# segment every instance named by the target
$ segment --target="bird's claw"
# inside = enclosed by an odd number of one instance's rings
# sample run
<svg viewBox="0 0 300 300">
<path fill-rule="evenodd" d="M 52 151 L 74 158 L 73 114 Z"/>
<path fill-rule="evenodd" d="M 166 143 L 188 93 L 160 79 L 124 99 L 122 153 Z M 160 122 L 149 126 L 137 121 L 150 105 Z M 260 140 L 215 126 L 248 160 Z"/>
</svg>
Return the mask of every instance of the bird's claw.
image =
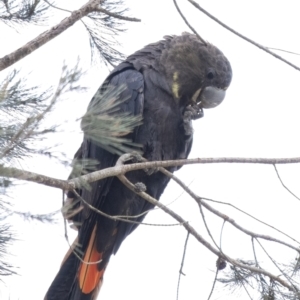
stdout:
<svg viewBox="0 0 300 300">
<path fill-rule="evenodd" d="M 196 120 L 203 117 L 204 115 L 203 109 L 197 104 L 192 104 L 188 106 L 187 106 L 184 112 L 184 117 L 189 118 L 190 122 L 192 120 Z"/>
<path fill-rule="evenodd" d="M 186 107 L 183 114 L 183 125 L 185 133 L 185 135 L 187 135 L 189 136 L 193 134 L 193 131 L 192 120 L 196 120 L 204 116 L 203 109 L 196 104 L 193 104 Z"/>
<path fill-rule="evenodd" d="M 145 184 L 141 182 L 137 182 L 136 184 L 135 182 L 135 192 L 139 193 L 147 191 L 146 190 L 146 186 Z"/>
<path fill-rule="evenodd" d="M 145 160 L 139 153 L 134 151 L 134 152 L 131 153 L 132 157 L 131 159 L 133 163 L 137 163 L 145 161 Z"/>
<path fill-rule="evenodd" d="M 120 156 L 116 163 L 116 166 L 124 165 L 126 162 L 131 161 L 134 163 L 139 162 L 145 161 L 144 160 L 144 158 L 137 152 L 134 151 L 130 153 L 126 153 Z"/>
<path fill-rule="evenodd" d="M 158 168 L 157 168 L 153 167 L 155 168 L 150 168 L 144 169 L 145 173 L 150 176 L 151 175 L 155 173 L 160 169 Z"/>
</svg>

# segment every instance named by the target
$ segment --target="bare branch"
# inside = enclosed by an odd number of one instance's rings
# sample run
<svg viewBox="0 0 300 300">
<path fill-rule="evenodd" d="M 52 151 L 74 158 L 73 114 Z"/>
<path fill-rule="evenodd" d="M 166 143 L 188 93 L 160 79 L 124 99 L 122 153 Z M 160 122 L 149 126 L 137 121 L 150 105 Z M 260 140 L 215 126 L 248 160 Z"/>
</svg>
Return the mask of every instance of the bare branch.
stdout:
<svg viewBox="0 0 300 300">
<path fill-rule="evenodd" d="M 48 186 L 65 190 L 72 190 L 75 188 L 75 184 L 71 182 L 65 181 L 67 180 L 62 180 L 55 178 L 36 173 L 18 169 L 17 168 L 9 167 L 5 167 L 1 165 L 0 166 L 0 176 L 5 177 L 18 179 L 45 185 L 46 186 Z"/>
<path fill-rule="evenodd" d="M 290 244 L 270 236 L 255 233 L 247 229 L 236 223 L 233 219 L 226 215 L 220 212 L 208 204 L 204 201 L 189 188 L 177 177 L 168 171 L 164 169 L 160 168 L 160 171 L 166 175 L 171 178 L 183 188 L 198 204 L 207 230 L 215 245 L 219 248 L 213 238 L 209 230 L 202 212 L 202 206 L 203 206 L 208 210 L 221 218 L 225 221 L 231 224 L 235 227 L 241 231 L 254 238 L 259 238 L 264 239 L 270 241 L 276 242 L 280 244 L 284 245 L 300 253 L 300 249 Z"/>
<path fill-rule="evenodd" d="M 114 13 L 102 8 L 96 8 L 95 11 L 100 12 L 115 18 L 127 21 L 136 22 L 141 22 L 141 19 L 129 17 Z"/>
<path fill-rule="evenodd" d="M 51 7 L 56 9 L 62 11 L 69 13 L 72 13 L 72 11 L 65 9 L 59 7 L 51 3 L 47 0 L 42 0 L 45 2 Z"/>
<path fill-rule="evenodd" d="M 270 49 L 283 52 L 299 56 L 300 54 L 300 53 L 298 53 L 282 49 L 270 47 L 265 47 L 268 49 Z"/>
<path fill-rule="evenodd" d="M 252 245 L 252 249 L 255 261 L 256 266 L 259 267 L 259 265 L 256 253 L 254 241 L 254 239 L 252 236 L 251 241 Z"/>
<path fill-rule="evenodd" d="M 252 237 L 256 238 L 260 238 L 266 240 L 278 243 L 286 246 L 300 253 L 300 249 L 290 244 L 270 236 L 255 233 L 243 227 L 238 224 L 231 218 L 215 209 L 206 203 L 199 197 L 197 198 L 199 199 L 194 199 L 198 202 L 199 206 L 202 205 L 210 211 L 224 220 L 225 220 L 241 231 Z"/>
<path fill-rule="evenodd" d="M 209 295 L 207 299 L 208 300 L 210 300 L 214 290 L 217 279 L 218 274 L 219 270 L 217 267 L 216 270 L 215 276 L 211 290 Z"/>
<path fill-rule="evenodd" d="M 186 24 L 199 39 L 204 45 L 208 45 L 207 44 L 198 33 L 189 23 L 181 11 L 178 5 L 176 0 L 173 0 L 173 2 L 178 12 L 183 20 Z"/>
<path fill-rule="evenodd" d="M 206 221 L 204 213 L 202 207 L 202 202 L 198 202 L 198 204 L 202 218 L 207 232 L 213 242 L 217 248 L 221 251 L 222 251 L 220 247 L 216 242 L 213 236 L 212 235 L 212 234 Z M 224 222 L 226 221 L 224 218 Z M 184 184 L 183 181 L 182 184 Z M 179 180 L 178 177 L 177 179 Z"/>
<path fill-rule="evenodd" d="M 286 186 L 282 180 L 280 175 L 275 164 L 273 165 L 276 172 L 278 178 L 283 187 L 293 196 L 298 200 L 300 201 L 300 198 L 296 195 Z"/>
<path fill-rule="evenodd" d="M 280 273 L 286 277 L 286 278 L 294 288 L 296 291 L 297 289 L 297 287 L 293 284 L 292 279 L 289 275 L 285 273 L 283 269 L 281 268 L 280 267 L 278 264 L 271 256 L 266 250 L 257 238 L 255 238 L 255 239 L 265 253 L 272 262 L 280 272 Z"/>
<path fill-rule="evenodd" d="M 88 182 L 92 182 L 108 177 L 116 176 L 120 174 L 124 174 L 127 172 L 142 169 L 163 167 L 180 166 L 192 164 L 199 164 L 222 163 L 236 163 L 271 164 L 285 164 L 300 163 L 300 158 L 276 158 L 272 159 L 260 158 L 196 158 L 192 159 L 188 159 L 159 161 L 138 163 L 111 167 L 106 169 L 90 173 L 80 177 L 81 178 L 75 178 L 69 181 L 74 183 L 76 187 L 79 187 L 82 180 Z"/>
<path fill-rule="evenodd" d="M 152 204 L 160 208 L 179 222 L 183 224 L 181 225 L 192 235 L 203 245 L 209 250 L 219 257 L 221 257 L 225 260 L 229 262 L 237 267 L 248 270 L 254 273 L 259 273 L 269 277 L 270 278 L 279 283 L 283 286 L 287 288 L 291 291 L 297 291 L 294 286 L 289 284 L 289 283 L 277 276 L 263 269 L 257 268 L 243 263 L 230 257 L 219 251 L 214 247 L 199 234 L 192 226 L 179 215 L 155 199 L 146 193 L 144 192 L 137 192 L 135 185 L 130 182 L 124 175 L 119 175 L 118 177 L 124 185 Z"/>
<path fill-rule="evenodd" d="M 210 201 L 216 203 L 230 206 L 235 209 L 246 215 L 260 223 L 270 228 L 271 228 L 276 231 L 287 237 L 297 243 L 300 244 L 300 242 L 294 238 L 284 232 L 273 226 L 257 218 L 243 210 L 232 204 L 227 202 L 219 201 L 204 197 L 201 197 L 202 200 Z"/>
<path fill-rule="evenodd" d="M 235 30 L 224 23 L 205 10 L 196 2 L 192 0 L 188 0 L 191 4 L 210 18 L 234 34 L 250 43 L 255 46 L 271 55 L 289 65 L 299 71 L 300 71 L 300 67 L 297 66 L 273 52 L 271 51 L 266 47 L 262 45 L 261 45 L 245 36 L 239 33 Z"/>
<path fill-rule="evenodd" d="M 205 163 L 220 162 L 220 159 L 196 159 L 192 160 L 189 160 L 154 162 L 141 163 L 129 165 L 121 165 L 107 169 L 111 171 L 105 174 L 104 170 L 98 171 L 93 173 L 101 173 L 103 178 L 106 176 L 117 176 L 127 187 L 152 204 L 160 208 L 176 220 L 192 235 L 203 245 L 217 256 L 236 266 L 250 271 L 255 273 L 259 273 L 269 277 L 291 291 L 295 291 L 295 287 L 284 280 L 265 270 L 260 268 L 245 264 L 226 255 L 221 251 L 218 250 L 207 241 L 187 222 L 179 215 L 146 193 L 137 190 L 136 186 L 131 183 L 123 174 L 129 171 L 145 168 L 178 165 L 182 165 L 186 163 Z M 40 183 L 46 183 L 51 186 L 57 187 L 66 190 L 74 190 L 77 186 L 75 180 L 67 181 L 60 180 L 12 168 L 0 167 L 0 171 L 1 175 L 11 177 L 33 181 Z M 288 244 L 266 236 L 255 234 L 242 228 L 227 216 L 218 212 L 212 208 L 202 200 L 202 205 L 218 215 L 228 222 L 232 222 L 237 228 L 252 236 L 278 242 L 298 251 L 298 249 Z M 268 160 L 248 159 L 247 161 L 265 163 L 267 162 L 273 164 L 274 160 Z M 284 163 L 291 162 L 298 162 L 299 158 L 285 160 L 279 159 L 274 159 L 278 162 Z M 245 160 L 237 159 L 227 159 L 221 158 L 222 162 L 245 162 Z M 96 180 L 100 180 L 92 177 L 89 177 Z"/>
<path fill-rule="evenodd" d="M 182 270 L 183 270 L 183 267 L 186 254 L 187 245 L 190 233 L 188 231 L 186 238 L 184 246 L 183 254 L 180 268 L 179 273 L 177 288 L 177 295 L 176 299 L 178 300 L 179 298 L 179 291 L 181 275 L 182 275 L 186 276 L 185 275 Z"/>
<path fill-rule="evenodd" d="M 101 211 L 90 204 L 78 194 L 76 190 L 74 189 L 72 192 L 89 208 L 95 212 L 109 219 L 116 221 L 116 220 L 124 222 L 129 223 L 140 225 L 157 226 L 176 226 L 181 225 L 181 223 L 171 224 L 162 224 L 148 223 L 135 221 L 129 220 L 128 221 L 127 216 L 115 216 L 107 214 L 102 211 Z"/>
<path fill-rule="evenodd" d="M 93 62 L 95 53 L 97 52 L 103 60 L 102 60 L 106 65 L 108 64 L 114 66 L 118 63 L 125 58 L 122 53 L 118 51 L 115 47 L 115 45 L 119 45 L 115 37 L 117 36 L 119 32 L 123 32 L 125 30 L 120 26 L 122 23 L 115 20 L 129 21 L 134 22 L 140 22 L 140 19 L 125 16 L 122 14 L 128 10 L 121 7 L 121 1 L 112 1 L 114 2 L 106 1 L 102 1 L 102 6 L 95 6 L 92 12 L 86 16 L 89 18 L 85 21 L 82 19 L 80 20 L 86 29 L 89 36 L 91 49 L 91 57 Z M 65 12 L 72 13 L 71 11 L 61 8 L 50 3 L 46 0 L 43 1 L 47 2 L 51 7 Z"/>
<path fill-rule="evenodd" d="M 35 173 L 15 168 L 11 168 L 0 166 L 0 172 L 1 176 L 34 182 L 45 185 L 66 190 L 72 190 L 81 186 L 83 181 L 86 182 L 94 182 L 109 177 L 117 176 L 132 171 L 141 169 L 165 167 L 189 165 L 190 164 L 201 164 L 224 163 L 237 163 L 260 164 L 289 164 L 300 163 L 300 157 L 296 157 L 294 158 L 275 158 L 271 159 L 265 158 L 199 158 L 175 160 L 157 161 L 138 163 L 116 166 L 93 172 L 67 181 L 65 180 L 61 180 Z"/>
</svg>

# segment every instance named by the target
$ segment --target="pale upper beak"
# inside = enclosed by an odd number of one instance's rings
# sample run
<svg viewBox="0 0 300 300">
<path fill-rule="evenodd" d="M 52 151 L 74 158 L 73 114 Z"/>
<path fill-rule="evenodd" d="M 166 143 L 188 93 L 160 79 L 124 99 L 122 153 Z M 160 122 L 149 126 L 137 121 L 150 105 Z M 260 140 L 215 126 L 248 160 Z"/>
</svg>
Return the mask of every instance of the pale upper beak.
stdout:
<svg viewBox="0 0 300 300">
<path fill-rule="evenodd" d="M 202 89 L 200 89 L 196 91 L 192 98 L 192 99 L 195 104 L 196 102 L 199 107 L 207 109 L 216 107 L 217 106 L 224 100 L 226 93 L 226 91 L 222 89 L 215 87 L 209 86 Z"/>
</svg>

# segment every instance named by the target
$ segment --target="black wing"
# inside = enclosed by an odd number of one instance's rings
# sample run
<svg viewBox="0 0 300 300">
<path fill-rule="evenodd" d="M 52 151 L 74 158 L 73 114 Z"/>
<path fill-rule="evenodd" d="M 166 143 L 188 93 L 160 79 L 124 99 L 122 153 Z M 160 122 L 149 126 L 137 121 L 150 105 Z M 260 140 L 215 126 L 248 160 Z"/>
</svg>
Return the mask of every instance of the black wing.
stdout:
<svg viewBox="0 0 300 300">
<path fill-rule="evenodd" d="M 117 224 L 115 222 L 103 217 L 86 207 L 73 192 L 68 192 L 68 205 L 73 209 L 65 211 L 67 215 L 77 210 L 81 205 L 85 208 L 75 215 L 69 217 L 79 232 L 76 242 L 77 254 L 86 253 L 89 244 L 95 242 L 90 240 L 95 237 L 99 245 L 96 248 L 104 254 L 105 258 L 101 266 L 105 266 L 113 249 L 108 252 L 103 250 L 112 244 L 111 238 L 113 229 Z M 124 62 L 114 70 L 99 89 L 97 93 L 105 93 L 108 88 L 114 87 L 121 90 L 117 94 L 120 101 L 118 112 L 126 112 L 132 115 L 142 115 L 144 103 L 144 82 L 143 75 Z M 46 295 L 45 299 L 49 300 L 84 299 L 92 299 L 89 297 L 94 297 L 95 289 L 85 295 L 82 291 L 79 280 L 79 276 L 81 268 L 79 259 L 75 256 L 73 252 L 69 250 L 63 262 L 60 270 L 50 287 Z M 92 171 L 99 170 L 114 166 L 119 156 L 103 149 L 98 143 L 85 136 L 83 142 L 73 158 L 78 162 L 82 161 L 82 174 Z M 126 203 L 107 203 L 107 196 L 115 181 L 118 185 L 118 179 L 111 177 L 92 183 L 87 188 L 76 191 L 83 199 L 96 208 L 112 214 L 114 209 L 119 205 L 123 206 Z M 138 129 L 138 128 L 137 128 L 125 138 L 135 141 Z M 89 110 L 93 109 L 95 103 L 99 98 L 96 93 L 89 106 Z M 70 178 L 78 176 L 78 171 L 72 171 Z M 97 230 L 96 236 L 93 237 L 93 231 L 96 224 Z M 90 161 L 96 161 L 96 165 L 88 166 Z M 98 266 L 96 270 L 91 270 L 96 272 L 102 268 Z M 96 237 L 100 235 L 101 239 Z"/>
<path fill-rule="evenodd" d="M 120 112 L 126 112 L 132 115 L 142 115 L 144 106 L 144 79 L 142 74 L 131 67 L 127 64 L 123 63 L 109 76 L 100 89 L 102 90 L 113 87 L 117 89 L 121 88 L 120 92 L 118 96 L 120 100 Z M 94 207 L 107 213 L 112 215 L 122 213 L 126 204 L 121 202 L 116 199 L 115 203 L 108 202 L 108 195 L 112 189 L 120 190 L 118 178 L 109 177 L 97 182 L 91 183 L 89 188 L 78 191 L 82 198 Z M 110 236 L 112 230 L 107 230 L 111 223 L 114 223 L 114 228 L 116 222 L 110 220 L 87 208 L 86 208 L 78 215 L 79 219 L 75 222 L 80 224 L 79 239 L 79 243 L 84 250 L 89 242 L 90 236 L 96 222 L 100 224 L 103 229 L 105 236 Z M 85 137 L 81 147 L 81 151 L 78 152 L 83 160 L 92 160 L 97 162 L 96 169 L 99 170 L 114 166 L 119 156 L 103 149 L 97 142 Z M 126 138 L 135 142 L 138 131 L 137 127 L 133 133 L 129 134 Z M 94 107 L 94 101 L 98 101 L 95 96 L 90 103 L 89 108 Z M 106 244 L 106 239 L 102 236 L 100 244 Z M 84 170 L 85 173 L 91 170 Z"/>
</svg>

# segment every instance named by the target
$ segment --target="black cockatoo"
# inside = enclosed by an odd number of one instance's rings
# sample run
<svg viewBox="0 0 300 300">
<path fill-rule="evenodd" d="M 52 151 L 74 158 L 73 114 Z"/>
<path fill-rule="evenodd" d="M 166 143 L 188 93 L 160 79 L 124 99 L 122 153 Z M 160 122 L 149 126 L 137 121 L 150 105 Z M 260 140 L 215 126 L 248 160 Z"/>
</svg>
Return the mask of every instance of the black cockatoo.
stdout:
<svg viewBox="0 0 300 300">
<path fill-rule="evenodd" d="M 109 89 L 115 90 L 123 86 L 118 96 L 120 100 L 119 109 L 134 116 L 142 115 L 142 123 L 126 136 L 133 142 L 141 146 L 142 156 L 149 161 L 163 160 L 186 159 L 191 149 L 193 132 L 190 121 L 203 116 L 203 109 L 214 107 L 221 103 L 225 96 L 225 92 L 231 82 L 232 74 L 230 63 L 220 50 L 211 44 L 204 44 L 193 34 L 185 33 L 179 36 L 167 36 L 161 41 L 148 45 L 131 55 L 111 72 L 92 100 L 88 110 L 96 110 L 102 95 Z M 81 260 L 70 250 L 65 257 L 60 269 L 45 296 L 45 300 L 95 300 L 103 280 L 103 276 L 111 255 L 117 252 L 122 242 L 137 226 L 136 224 L 111 220 L 89 209 L 73 192 L 68 192 L 69 202 L 77 200 L 77 213 L 70 217 L 78 229 L 77 247 Z M 152 205 L 124 186 L 117 178 L 111 177 L 90 184 L 88 188 L 83 188 L 77 192 L 83 199 L 96 208 L 112 216 L 141 216 L 134 220 L 139 222 L 143 220 L 145 211 L 152 209 Z M 86 134 L 82 144 L 74 158 L 83 161 L 89 159 L 97 161 L 97 170 L 114 166 L 119 156 L 105 149 Z M 169 182 L 168 177 L 156 170 L 139 170 L 126 174 L 131 183 L 143 182 L 149 194 L 158 200 Z M 172 173 L 178 168 L 168 168 Z M 78 205 L 84 208 L 78 210 Z"/>
</svg>

